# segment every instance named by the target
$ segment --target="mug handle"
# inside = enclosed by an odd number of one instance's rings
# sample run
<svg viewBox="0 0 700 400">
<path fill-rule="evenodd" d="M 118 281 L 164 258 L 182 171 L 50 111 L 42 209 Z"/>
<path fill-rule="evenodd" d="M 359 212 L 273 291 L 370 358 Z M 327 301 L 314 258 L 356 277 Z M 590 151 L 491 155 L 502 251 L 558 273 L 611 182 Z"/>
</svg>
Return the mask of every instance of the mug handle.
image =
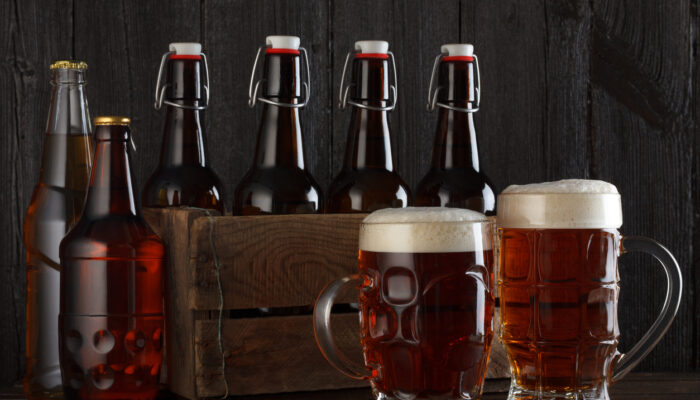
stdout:
<svg viewBox="0 0 700 400">
<path fill-rule="evenodd" d="M 330 364 L 344 374 L 351 378 L 359 380 L 370 379 L 373 377 L 371 369 L 361 365 L 352 361 L 339 350 L 333 338 L 330 326 L 330 322 L 331 310 L 335 299 L 341 290 L 348 286 L 358 288 L 369 285 L 369 279 L 358 274 L 354 274 L 342 278 L 330 283 L 323 289 L 315 303 L 313 315 L 314 331 L 316 341 L 322 353 Z"/>
<path fill-rule="evenodd" d="M 637 251 L 651 255 L 659 261 L 665 272 L 667 284 L 666 296 L 661 312 L 651 327 L 638 343 L 627 353 L 620 356 L 613 367 L 612 383 L 619 381 L 635 367 L 658 343 L 669 328 L 678 310 L 681 300 L 683 282 L 681 272 L 677 261 L 667 248 L 654 240 L 644 237 L 631 236 L 621 238 L 621 254 Z"/>
</svg>

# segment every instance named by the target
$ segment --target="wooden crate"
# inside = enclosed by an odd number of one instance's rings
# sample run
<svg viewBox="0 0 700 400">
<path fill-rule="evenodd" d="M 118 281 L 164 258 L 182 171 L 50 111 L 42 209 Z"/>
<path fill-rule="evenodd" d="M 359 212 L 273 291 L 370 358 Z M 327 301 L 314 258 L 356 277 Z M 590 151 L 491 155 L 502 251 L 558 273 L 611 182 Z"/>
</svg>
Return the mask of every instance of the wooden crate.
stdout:
<svg viewBox="0 0 700 400">
<path fill-rule="evenodd" d="M 230 311 L 258 309 L 264 307 L 292 307 L 312 305 L 320 291 L 328 282 L 357 271 L 358 229 L 364 215 L 304 215 L 236 217 L 228 216 L 207 216 L 202 210 L 184 209 L 144 209 L 144 217 L 168 246 L 168 265 L 166 284 L 166 324 L 167 379 L 170 390 L 179 395 L 192 399 L 222 396 L 225 392 L 221 353 L 218 346 L 220 293 L 223 294 L 224 308 L 221 331 L 226 362 L 225 377 L 231 395 L 305 391 L 367 386 L 367 382 L 353 380 L 344 376 L 328 364 L 316 347 L 311 315 L 269 316 L 258 318 L 230 318 Z M 334 315 L 332 323 L 338 347 L 361 363 L 358 313 Z M 487 377 L 507 377 L 508 365 L 503 348 L 495 339 Z M 348 292 L 339 302 L 357 302 L 357 293 Z M 216 249 L 220 270 L 218 275 L 211 246 Z"/>
</svg>

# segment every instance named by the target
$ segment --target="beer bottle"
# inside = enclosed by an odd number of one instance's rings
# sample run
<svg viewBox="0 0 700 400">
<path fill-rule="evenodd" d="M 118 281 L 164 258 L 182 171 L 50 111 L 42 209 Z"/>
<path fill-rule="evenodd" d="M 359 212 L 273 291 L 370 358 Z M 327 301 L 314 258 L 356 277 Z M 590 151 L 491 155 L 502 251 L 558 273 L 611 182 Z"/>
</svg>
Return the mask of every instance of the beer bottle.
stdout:
<svg viewBox="0 0 700 400">
<path fill-rule="evenodd" d="M 340 108 L 344 109 L 347 104 L 353 105 L 343 169 L 330 185 L 326 213 L 370 212 L 382 208 L 399 208 L 411 205 L 410 189 L 396 171 L 392 155 L 388 112 L 394 109 L 397 97 L 395 64 L 392 53 L 388 51 L 388 43 L 384 41 L 357 41 L 355 45 L 355 52 L 352 58 L 352 68 L 349 86 L 345 87 L 344 81 L 351 54 L 346 57 L 340 88 Z M 389 83 L 389 59 L 392 60 L 394 85 Z"/>
<path fill-rule="evenodd" d="M 59 328 L 59 349 L 65 399 L 153 399 L 157 392 L 162 359 L 163 329 L 163 290 L 164 245 L 142 218 L 135 202 L 127 142 L 129 138 L 129 119 L 122 117 L 96 117 L 94 137 L 96 141 L 95 159 L 82 216 L 60 244 L 61 274 Z"/>
<path fill-rule="evenodd" d="M 159 109 L 166 104 L 166 116 L 159 164 L 145 185 L 142 198 L 144 207 L 161 207 L 185 205 L 218 210 L 223 214 L 225 210 L 225 203 L 223 199 L 223 186 L 217 175 L 207 164 L 203 120 L 203 114 L 208 105 L 209 94 L 208 71 L 206 59 L 199 43 L 170 43 L 169 52 L 163 55 L 157 79 L 155 108 Z M 166 82 L 161 85 L 161 79 L 164 68 L 166 72 Z M 204 70 L 204 84 L 200 81 Z"/>
<path fill-rule="evenodd" d="M 480 87 L 478 61 L 471 44 L 448 44 L 442 46 L 440 55 L 436 58 L 430 82 L 428 107 L 431 111 L 438 107 L 439 112 L 430 169 L 416 187 L 416 206 L 439 206 L 471 209 L 489 215 L 495 214 L 496 199 L 492 183 L 480 167 L 478 150 L 473 118 L 474 113 L 479 110 L 480 96 Z M 437 87 L 433 90 L 436 69 L 438 74 Z"/>
<path fill-rule="evenodd" d="M 26 396 L 30 399 L 60 397 L 61 391 L 58 344 L 59 254 L 59 243 L 81 214 L 92 161 L 92 147 L 90 121 L 85 91 L 87 64 L 79 61 L 58 61 L 51 65 L 53 90 L 44 142 L 39 181 L 34 190 L 24 223 L 24 241 L 26 249 L 27 281 L 26 324 L 26 371 L 24 382 Z"/>
<path fill-rule="evenodd" d="M 259 49 L 255 61 L 249 89 L 249 106 L 254 107 L 258 101 L 263 103 L 262 119 L 259 127 L 253 164 L 235 190 L 233 212 L 237 215 L 315 213 L 320 212 L 323 203 L 322 194 L 319 186 L 306 168 L 304 160 L 304 151 L 299 110 L 308 103 L 310 92 L 310 76 L 308 60 L 305 49 L 300 46 L 300 38 L 293 36 L 267 36 L 266 46 Z M 255 72 L 259 58 L 264 48 L 263 79 L 254 84 Z M 301 82 L 301 53 L 305 56 L 306 82 Z"/>
</svg>

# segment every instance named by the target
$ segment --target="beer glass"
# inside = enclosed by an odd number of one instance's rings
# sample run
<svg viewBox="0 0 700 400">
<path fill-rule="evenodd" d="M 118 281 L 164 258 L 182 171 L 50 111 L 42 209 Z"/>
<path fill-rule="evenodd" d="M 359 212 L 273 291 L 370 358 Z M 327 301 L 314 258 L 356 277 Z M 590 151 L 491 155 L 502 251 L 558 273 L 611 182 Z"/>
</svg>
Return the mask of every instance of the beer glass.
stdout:
<svg viewBox="0 0 700 400">
<path fill-rule="evenodd" d="M 646 238 L 621 236 L 617 229 L 623 224 L 620 195 L 614 185 L 602 181 L 567 180 L 563 181 L 509 187 L 499 196 L 497 217 L 499 244 L 498 280 L 501 306 L 500 336 L 508 353 L 512 377 L 509 399 L 609 399 L 607 386 L 619 380 L 646 356 L 666 332 L 676 314 L 681 299 L 682 281 L 679 266 L 670 252 L 657 242 Z M 625 355 L 617 351 L 619 336 L 617 306 L 620 284 L 617 266 L 618 256 L 635 250 L 654 256 L 664 269 L 667 280 L 665 302 L 660 315 L 645 336 Z"/>
<path fill-rule="evenodd" d="M 375 399 L 474 399 L 481 393 L 493 334 L 492 321 L 494 302 L 492 287 L 493 269 L 492 226 L 484 215 L 471 210 L 442 208 L 410 208 L 384 209 L 370 214 L 361 224 L 359 236 L 359 273 L 345 277 L 329 284 L 318 297 L 314 312 L 314 326 L 317 342 L 326 359 L 337 369 L 352 378 L 369 380 Z M 359 287 L 359 299 L 361 342 L 365 365 L 353 363 L 339 351 L 334 342 L 330 328 L 330 314 L 334 299 L 344 287 Z"/>
</svg>

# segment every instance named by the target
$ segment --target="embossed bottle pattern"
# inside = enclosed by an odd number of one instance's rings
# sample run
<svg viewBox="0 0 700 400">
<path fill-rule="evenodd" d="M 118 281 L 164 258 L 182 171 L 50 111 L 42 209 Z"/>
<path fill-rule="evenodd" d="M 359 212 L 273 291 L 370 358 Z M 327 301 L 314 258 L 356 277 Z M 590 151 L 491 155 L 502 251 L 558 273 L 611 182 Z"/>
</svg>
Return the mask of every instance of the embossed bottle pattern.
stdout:
<svg viewBox="0 0 700 400">
<path fill-rule="evenodd" d="M 360 250 L 360 274 L 372 277 L 360 293 L 361 324 L 365 362 L 374 372 L 373 389 L 378 399 L 464 398 L 469 399 L 478 397 L 486 370 L 490 346 L 493 335 L 492 322 L 494 299 L 491 287 L 493 254 L 491 250 L 480 252 L 426 253 L 383 253 Z"/>
<path fill-rule="evenodd" d="M 83 215 L 61 244 L 61 280 L 59 330 L 61 370 L 66 399 L 153 399 L 157 393 L 162 356 L 163 332 L 163 309 L 162 296 L 164 253 L 164 246 L 141 217 L 135 204 L 127 148 L 128 134 L 128 119 L 116 117 L 98 117 L 96 123 L 95 138 L 97 142 L 95 160 Z"/>
<path fill-rule="evenodd" d="M 584 391 L 591 393 L 606 393 L 611 364 L 615 357 L 619 334 L 616 310 L 619 291 L 619 277 L 617 271 L 617 261 L 620 237 L 616 229 L 578 229 L 566 230 L 504 229 L 501 235 L 501 255 L 499 284 L 501 299 L 501 335 L 511 361 L 511 369 L 517 385 L 526 390 L 569 392 L 582 399 Z"/>
</svg>

